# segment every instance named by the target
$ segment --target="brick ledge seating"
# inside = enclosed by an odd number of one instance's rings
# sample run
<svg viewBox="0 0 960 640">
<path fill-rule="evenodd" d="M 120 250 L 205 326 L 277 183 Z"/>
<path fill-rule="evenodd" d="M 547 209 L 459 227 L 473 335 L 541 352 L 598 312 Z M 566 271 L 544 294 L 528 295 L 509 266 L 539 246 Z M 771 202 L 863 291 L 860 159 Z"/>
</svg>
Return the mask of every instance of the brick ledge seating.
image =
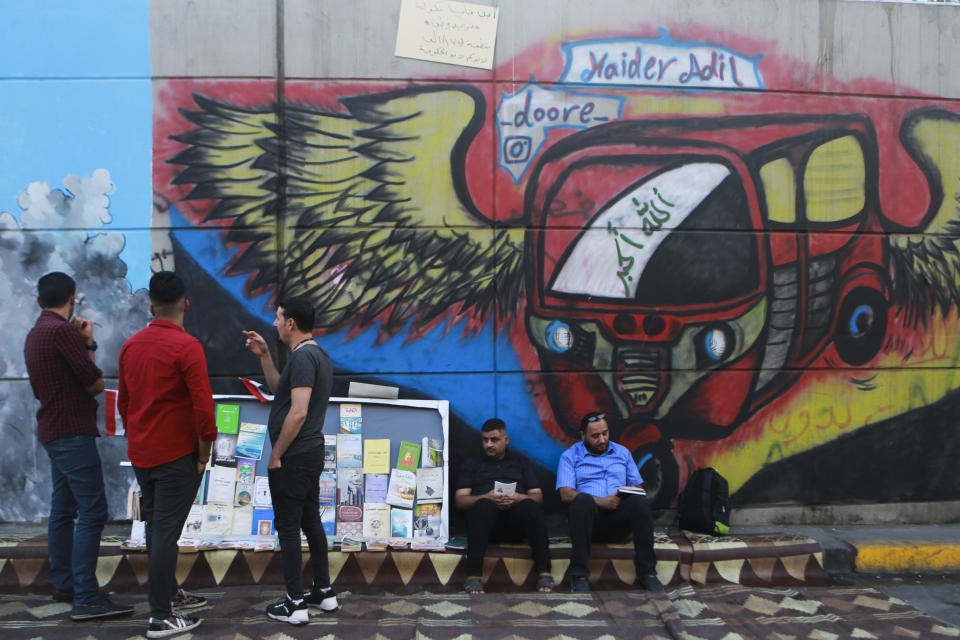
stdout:
<svg viewBox="0 0 960 640">
<path fill-rule="evenodd" d="M 657 535 L 655 546 L 659 576 L 664 585 L 675 585 L 685 581 L 695 584 L 739 584 L 747 586 L 823 585 L 831 583 L 823 568 L 823 550 L 815 540 L 790 534 L 769 534 L 717 537 L 685 532 L 678 536 Z M 400 551 L 344 553 L 330 550 L 330 574 L 337 589 L 357 592 L 391 590 L 413 587 L 435 590 L 459 590 L 465 578 L 465 551 L 438 553 Z M 186 589 L 201 589 L 254 584 L 282 584 L 280 553 L 228 550 L 180 552 L 176 577 Z M 0 538 L 0 594 L 25 590 L 40 592 L 51 590 L 46 535 L 8 535 Z M 129 551 L 122 548 L 123 537 L 103 536 L 97 574 L 102 587 L 116 591 L 143 588 L 147 574 L 147 555 L 141 551 Z M 532 590 L 535 579 L 528 545 L 490 545 L 485 559 L 484 574 L 488 589 L 504 591 Z M 595 544 L 590 564 L 594 589 L 625 589 L 633 584 L 632 544 Z M 558 584 L 565 582 L 569 565 L 569 541 L 551 539 L 551 553 L 554 577 Z M 304 549 L 305 566 L 310 553 Z M 311 573 L 307 567 L 305 581 Z"/>
</svg>

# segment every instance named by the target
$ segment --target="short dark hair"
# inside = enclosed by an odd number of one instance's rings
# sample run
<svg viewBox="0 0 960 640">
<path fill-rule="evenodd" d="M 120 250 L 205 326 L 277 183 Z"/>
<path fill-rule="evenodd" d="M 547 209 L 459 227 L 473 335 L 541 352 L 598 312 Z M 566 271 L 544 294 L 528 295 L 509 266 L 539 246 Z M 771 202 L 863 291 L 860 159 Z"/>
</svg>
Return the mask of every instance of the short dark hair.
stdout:
<svg viewBox="0 0 960 640">
<path fill-rule="evenodd" d="M 501 431 L 506 432 L 506 427 L 505 422 L 498 418 L 491 418 L 484 422 L 481 428 L 481 432 L 488 432 L 497 430 Z"/>
<path fill-rule="evenodd" d="M 580 423 L 580 432 L 585 433 L 588 425 L 599 420 L 606 418 L 605 414 L 597 411 L 592 411 L 583 416 Z"/>
<path fill-rule="evenodd" d="M 176 273 L 169 271 L 161 271 L 154 274 L 151 278 L 149 284 L 149 297 L 152 303 L 156 306 L 166 306 L 176 303 L 185 298 L 186 294 L 186 289 L 182 279 Z"/>
<path fill-rule="evenodd" d="M 38 282 L 37 287 L 39 304 L 43 309 L 61 307 L 67 304 L 72 296 L 76 293 L 76 283 L 70 276 L 62 272 L 51 272 L 41 277 Z"/>
<path fill-rule="evenodd" d="M 312 332 L 314 326 L 315 316 L 315 310 L 311 301 L 305 296 L 295 296 L 282 299 L 277 301 L 276 305 L 277 310 L 282 310 L 283 317 L 287 319 L 293 319 L 298 330 L 302 332 Z"/>
</svg>

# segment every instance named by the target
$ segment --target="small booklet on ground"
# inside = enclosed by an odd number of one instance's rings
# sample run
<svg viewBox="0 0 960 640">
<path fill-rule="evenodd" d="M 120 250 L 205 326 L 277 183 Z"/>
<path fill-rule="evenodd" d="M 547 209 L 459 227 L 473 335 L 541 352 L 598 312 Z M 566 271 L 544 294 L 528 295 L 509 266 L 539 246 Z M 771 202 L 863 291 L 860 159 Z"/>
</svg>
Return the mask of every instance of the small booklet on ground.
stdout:
<svg viewBox="0 0 960 640">
<path fill-rule="evenodd" d="M 618 494 L 637 495 L 641 495 L 645 496 L 646 492 L 643 487 L 629 486 L 623 486 L 618 489 Z"/>
</svg>

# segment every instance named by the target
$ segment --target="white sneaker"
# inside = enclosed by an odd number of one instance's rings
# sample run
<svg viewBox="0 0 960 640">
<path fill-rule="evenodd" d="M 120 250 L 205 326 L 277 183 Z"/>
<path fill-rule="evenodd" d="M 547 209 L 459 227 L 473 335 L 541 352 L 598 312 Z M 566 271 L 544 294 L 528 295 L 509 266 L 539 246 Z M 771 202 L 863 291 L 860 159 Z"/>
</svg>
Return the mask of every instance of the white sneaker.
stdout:
<svg viewBox="0 0 960 640">
<path fill-rule="evenodd" d="M 282 601 L 268 606 L 266 609 L 266 615 L 271 619 L 287 623 L 298 626 L 305 625 L 309 622 L 308 606 L 305 600 L 296 605 L 289 597 L 285 597 Z"/>
<path fill-rule="evenodd" d="M 335 611 L 340 607 L 335 592 L 331 586 L 324 589 L 319 589 L 315 587 L 312 591 L 304 594 L 304 601 L 311 605 L 318 606 L 324 612 L 331 612 Z"/>
</svg>

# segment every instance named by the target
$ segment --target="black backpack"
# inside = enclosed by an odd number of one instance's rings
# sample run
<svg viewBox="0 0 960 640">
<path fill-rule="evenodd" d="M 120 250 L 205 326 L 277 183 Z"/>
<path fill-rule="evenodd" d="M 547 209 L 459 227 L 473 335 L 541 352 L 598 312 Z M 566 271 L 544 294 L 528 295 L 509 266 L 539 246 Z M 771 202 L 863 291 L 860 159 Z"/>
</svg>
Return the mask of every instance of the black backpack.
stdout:
<svg viewBox="0 0 960 640">
<path fill-rule="evenodd" d="M 726 535 L 729 531 L 730 511 L 728 481 L 712 468 L 701 468 L 692 473 L 678 501 L 679 525 L 681 529 L 715 535 Z"/>
</svg>

